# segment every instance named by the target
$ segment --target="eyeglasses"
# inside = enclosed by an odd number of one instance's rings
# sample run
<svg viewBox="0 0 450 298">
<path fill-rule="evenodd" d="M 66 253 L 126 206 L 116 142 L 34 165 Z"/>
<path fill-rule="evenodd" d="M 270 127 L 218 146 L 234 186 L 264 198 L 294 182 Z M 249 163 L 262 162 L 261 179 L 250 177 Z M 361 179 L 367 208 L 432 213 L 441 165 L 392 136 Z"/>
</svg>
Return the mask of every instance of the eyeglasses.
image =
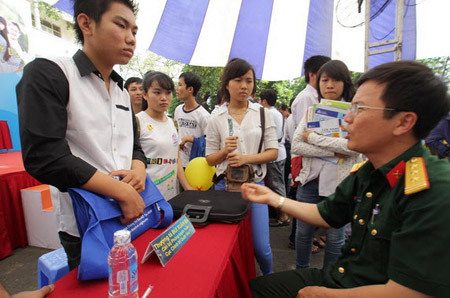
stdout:
<svg viewBox="0 0 450 298">
<path fill-rule="evenodd" d="M 355 118 L 361 110 L 370 109 L 378 110 L 391 111 L 399 111 L 399 110 L 392 108 L 373 107 L 369 106 L 359 105 L 358 103 L 352 103 L 350 110 Z"/>
</svg>

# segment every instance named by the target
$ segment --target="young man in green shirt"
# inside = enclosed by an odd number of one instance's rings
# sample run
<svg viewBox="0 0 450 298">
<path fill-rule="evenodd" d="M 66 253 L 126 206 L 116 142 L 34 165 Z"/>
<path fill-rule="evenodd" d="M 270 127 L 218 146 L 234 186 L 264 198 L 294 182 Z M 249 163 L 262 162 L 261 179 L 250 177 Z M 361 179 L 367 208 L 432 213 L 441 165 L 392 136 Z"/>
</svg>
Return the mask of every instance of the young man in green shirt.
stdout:
<svg viewBox="0 0 450 298">
<path fill-rule="evenodd" d="M 428 152 L 420 142 L 450 109 L 450 103 L 445 84 L 423 65 L 412 61 L 399 61 L 378 66 L 363 75 L 358 82 L 359 88 L 354 98 L 351 112 L 346 116 L 348 148 L 363 153 L 369 160 L 355 167 L 350 174 L 337 188 L 335 194 L 317 205 L 298 202 L 281 197 L 263 186 L 244 184 L 241 191 L 245 198 L 254 202 L 269 204 L 310 224 L 327 228 L 344 226 L 349 221 L 352 225 L 352 234 L 337 262 L 322 269 L 293 270 L 266 276 L 251 281 L 250 286 L 255 297 L 450 297 L 450 276 L 447 269 L 450 264 L 450 229 L 448 223 L 450 216 L 450 166 L 447 161 L 439 160 Z M 312 132 L 306 131 L 303 136 L 306 142 Z"/>
</svg>

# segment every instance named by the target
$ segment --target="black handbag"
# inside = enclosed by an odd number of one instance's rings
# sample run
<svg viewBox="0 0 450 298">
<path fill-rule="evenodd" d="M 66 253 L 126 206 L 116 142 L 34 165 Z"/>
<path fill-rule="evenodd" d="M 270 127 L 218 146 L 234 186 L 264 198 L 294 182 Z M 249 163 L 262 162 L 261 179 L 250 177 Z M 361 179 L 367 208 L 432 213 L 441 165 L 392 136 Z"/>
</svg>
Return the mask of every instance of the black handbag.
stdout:
<svg viewBox="0 0 450 298">
<path fill-rule="evenodd" d="M 197 191 L 187 190 L 172 198 L 169 202 L 173 209 L 175 219 L 185 214 L 195 226 L 203 226 L 212 222 L 233 223 L 237 223 L 245 218 L 250 207 L 250 202 L 243 199 L 240 192 L 232 192 L 211 190 L 203 191 Z"/>
</svg>

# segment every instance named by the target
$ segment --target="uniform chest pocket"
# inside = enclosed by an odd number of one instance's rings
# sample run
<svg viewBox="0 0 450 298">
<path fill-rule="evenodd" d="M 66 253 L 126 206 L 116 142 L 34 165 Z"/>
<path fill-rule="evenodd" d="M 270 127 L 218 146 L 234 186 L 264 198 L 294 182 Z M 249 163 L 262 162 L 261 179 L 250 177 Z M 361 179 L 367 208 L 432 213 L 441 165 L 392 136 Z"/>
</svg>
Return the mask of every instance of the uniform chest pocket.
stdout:
<svg viewBox="0 0 450 298">
<path fill-rule="evenodd" d="M 372 251 L 375 255 L 374 258 L 379 260 L 379 265 L 382 271 L 382 272 L 386 272 L 389 261 L 389 254 L 391 242 L 392 234 L 395 229 L 395 225 L 391 223 L 379 221 L 374 224 L 368 225 L 368 232 L 371 238 L 371 244 L 373 248 Z"/>
</svg>

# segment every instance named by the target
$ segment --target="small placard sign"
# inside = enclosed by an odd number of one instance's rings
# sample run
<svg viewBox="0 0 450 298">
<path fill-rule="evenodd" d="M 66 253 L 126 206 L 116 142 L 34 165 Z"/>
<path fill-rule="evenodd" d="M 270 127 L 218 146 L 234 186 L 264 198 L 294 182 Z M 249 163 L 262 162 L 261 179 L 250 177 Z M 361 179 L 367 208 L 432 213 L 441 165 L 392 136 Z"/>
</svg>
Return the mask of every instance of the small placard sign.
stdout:
<svg viewBox="0 0 450 298">
<path fill-rule="evenodd" d="M 162 233 L 152 241 L 149 244 L 142 259 L 141 263 L 145 263 L 154 251 L 159 259 L 163 267 L 168 263 L 171 259 L 181 248 L 195 232 L 195 230 L 192 224 L 186 216 L 184 215 L 170 226 Z"/>
</svg>

